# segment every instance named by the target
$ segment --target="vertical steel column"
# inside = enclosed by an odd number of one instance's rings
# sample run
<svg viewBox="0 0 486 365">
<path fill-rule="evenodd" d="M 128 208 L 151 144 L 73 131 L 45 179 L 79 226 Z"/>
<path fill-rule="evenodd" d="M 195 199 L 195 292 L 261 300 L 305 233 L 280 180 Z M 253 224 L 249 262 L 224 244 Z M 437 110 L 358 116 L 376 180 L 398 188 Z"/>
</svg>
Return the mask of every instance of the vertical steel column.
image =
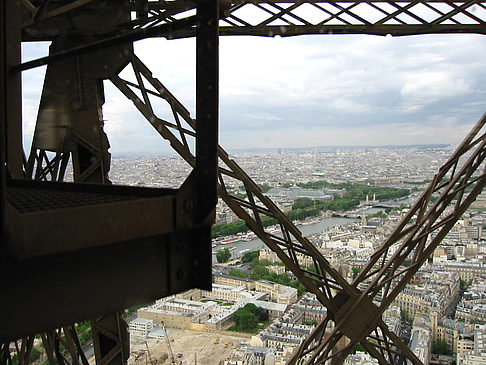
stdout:
<svg viewBox="0 0 486 365">
<path fill-rule="evenodd" d="M 7 103 L 6 80 L 7 69 L 6 58 L 7 45 L 6 36 L 6 5 L 3 0 L 0 4 L 0 239 L 2 239 L 5 233 L 6 227 L 6 178 L 5 164 L 6 162 L 5 150 L 6 146 L 5 130 L 6 126 L 6 107 Z"/>
<path fill-rule="evenodd" d="M 197 223 L 207 223 L 212 224 L 217 201 L 218 133 L 219 93 L 219 28 L 218 24 L 219 16 L 219 9 L 218 0 L 197 0 L 197 36 L 196 45 L 197 49 L 196 82 L 196 162 L 195 171 L 197 187 L 196 218 Z M 210 222 L 205 221 L 209 218 Z"/>
<path fill-rule="evenodd" d="M 3 1 L 5 17 L 2 21 L 5 40 L 4 57 L 1 61 L 5 60 L 2 68 L 5 68 L 5 103 L 3 106 L 6 118 L 5 120 L 6 146 L 5 156 L 9 174 L 14 178 L 23 178 L 23 160 L 22 137 L 21 104 L 21 73 L 18 71 L 11 71 L 12 66 L 16 66 L 21 63 L 21 1 Z"/>
</svg>

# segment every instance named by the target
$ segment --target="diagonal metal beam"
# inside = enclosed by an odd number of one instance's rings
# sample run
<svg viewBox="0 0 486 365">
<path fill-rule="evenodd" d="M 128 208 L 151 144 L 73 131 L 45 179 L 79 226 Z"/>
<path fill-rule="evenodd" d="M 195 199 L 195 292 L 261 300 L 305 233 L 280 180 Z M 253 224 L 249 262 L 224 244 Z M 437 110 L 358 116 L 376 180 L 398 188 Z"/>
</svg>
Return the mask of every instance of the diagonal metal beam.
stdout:
<svg viewBox="0 0 486 365">
<path fill-rule="evenodd" d="M 335 353 L 335 346 L 343 336 L 352 337 L 355 343 L 362 341 L 379 358 L 379 352 L 372 349 L 374 345 L 365 340 L 366 336 L 374 330 L 377 325 L 386 328 L 379 316 L 365 323 L 360 329 L 359 336 L 352 335 L 351 322 L 365 310 L 377 313 L 378 309 L 371 301 L 362 301 L 359 290 L 348 283 L 330 264 L 322 255 L 300 232 L 280 209 L 267 197 L 263 194 L 257 185 L 228 155 L 220 146 L 218 152 L 220 163 L 218 181 L 218 193 L 220 197 L 279 257 L 299 279 L 328 309 L 331 318 L 325 323 L 334 322 L 334 330 L 328 340 L 322 340 L 322 334 L 315 333 L 315 337 L 308 342 L 309 346 L 314 346 L 313 352 L 303 348 L 300 354 L 305 353 L 315 359 L 326 357 L 334 358 L 343 355 L 343 351 Z M 180 135 L 184 130 L 180 123 L 170 123 L 158 117 L 148 103 L 144 102 L 144 97 L 155 96 L 154 93 L 142 93 L 142 99 L 135 93 L 134 89 L 143 89 L 149 84 L 158 92 L 158 97 L 166 100 L 171 107 L 173 115 L 178 115 L 190 128 L 195 129 L 196 122 L 182 105 L 136 56 L 132 54 L 130 62 L 136 64 L 133 68 L 140 72 L 137 82 L 122 79 L 118 74 L 109 78 L 113 83 L 136 107 L 162 137 L 170 141 L 171 146 L 193 167 L 194 155 Z M 243 200 L 230 194 L 226 188 L 225 179 L 229 177 L 238 180 L 246 189 L 249 200 Z M 265 231 L 263 222 L 267 217 L 276 220 L 282 229 L 282 237 L 273 235 Z M 316 267 L 316 272 L 311 271 L 299 264 L 299 255 L 311 257 Z M 415 365 L 420 363 L 410 351 L 408 357 Z M 399 348 L 407 348 L 398 338 L 393 338 Z M 320 344 L 314 347 L 315 340 Z M 386 363 L 383 356 L 381 363 Z M 186 138 L 192 137 L 186 133 Z M 336 293 L 343 293 L 340 297 Z"/>
</svg>

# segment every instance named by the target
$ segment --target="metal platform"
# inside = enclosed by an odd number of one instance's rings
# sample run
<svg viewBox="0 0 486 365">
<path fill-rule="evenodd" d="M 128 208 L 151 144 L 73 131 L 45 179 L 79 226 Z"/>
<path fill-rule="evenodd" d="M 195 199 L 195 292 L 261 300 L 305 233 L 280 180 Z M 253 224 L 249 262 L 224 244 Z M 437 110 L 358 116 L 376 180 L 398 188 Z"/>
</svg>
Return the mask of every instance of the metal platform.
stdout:
<svg viewBox="0 0 486 365">
<path fill-rule="evenodd" d="M 176 230 L 175 208 L 179 190 L 132 187 L 29 181 L 9 181 L 7 185 L 7 200 L 8 236 L 7 245 L 3 246 L 0 259 L 1 291 L 3 297 L 9 299 L 0 303 L 0 343 L 47 329 L 116 311 L 195 287 L 211 289 L 211 275 L 210 226 L 192 228 L 180 232 Z"/>
<path fill-rule="evenodd" d="M 173 231 L 175 203 L 177 190 L 119 186 L 90 185 L 84 184 L 24 181 L 18 180 L 9 182 L 7 186 L 7 201 L 8 229 L 11 235 L 9 239 L 9 248 L 19 259 L 43 255 L 48 255 L 122 241 L 168 233 Z"/>
</svg>

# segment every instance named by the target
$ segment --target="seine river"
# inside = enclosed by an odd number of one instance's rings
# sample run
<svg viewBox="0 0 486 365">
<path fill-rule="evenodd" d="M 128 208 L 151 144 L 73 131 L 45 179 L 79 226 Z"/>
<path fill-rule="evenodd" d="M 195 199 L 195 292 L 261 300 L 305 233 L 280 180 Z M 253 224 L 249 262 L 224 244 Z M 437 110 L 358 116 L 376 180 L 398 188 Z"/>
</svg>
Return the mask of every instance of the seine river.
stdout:
<svg viewBox="0 0 486 365">
<path fill-rule="evenodd" d="M 313 224 L 305 225 L 299 225 L 298 227 L 305 237 L 306 236 L 322 232 L 336 226 L 349 224 L 357 221 L 357 219 L 349 218 L 333 217 L 325 218 L 318 222 Z M 227 246 L 231 246 L 236 247 L 231 250 L 232 258 L 238 258 L 243 254 L 239 253 L 243 250 L 247 250 L 253 251 L 261 249 L 267 247 L 260 239 L 256 238 L 249 241 L 244 241 L 232 242 Z M 217 245 L 216 249 L 221 248 L 226 246 Z M 213 262 L 216 262 L 215 256 L 213 253 Z"/>
</svg>

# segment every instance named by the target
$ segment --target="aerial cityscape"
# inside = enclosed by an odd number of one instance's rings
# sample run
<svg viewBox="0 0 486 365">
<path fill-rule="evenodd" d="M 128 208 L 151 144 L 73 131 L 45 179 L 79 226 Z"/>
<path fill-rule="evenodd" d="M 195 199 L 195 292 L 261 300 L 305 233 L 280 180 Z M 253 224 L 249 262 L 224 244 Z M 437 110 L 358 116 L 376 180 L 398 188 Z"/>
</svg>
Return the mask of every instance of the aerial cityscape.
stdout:
<svg viewBox="0 0 486 365">
<path fill-rule="evenodd" d="M 326 317 L 326 310 L 280 261 L 277 255 L 244 226 L 230 209 L 220 202 L 217 208 L 213 237 L 213 291 L 193 289 L 132 310 L 128 316 L 132 348 L 131 363 L 136 364 L 157 359 L 158 363 L 203 364 L 284 364 L 317 323 Z M 453 145 L 432 146 L 368 147 L 296 150 L 241 151 L 230 154 L 289 217 L 297 211 L 309 214 L 293 221 L 334 267 L 350 282 L 357 276 L 381 242 L 388 237 L 433 176 L 454 150 Z M 486 349 L 483 339 L 486 328 L 486 234 L 482 231 L 486 223 L 486 194 L 482 194 L 450 232 L 385 313 L 383 319 L 390 329 L 403 339 L 424 364 L 454 364 L 467 365 L 486 364 Z M 140 155 L 135 157 L 114 156 L 109 179 L 117 184 L 169 187 L 176 187 L 182 183 L 190 170 L 183 160 L 169 156 Z M 364 349 L 357 346 L 353 354 L 346 359 L 345 364 L 378 364 Z M 336 209 L 351 190 L 361 196 L 343 209 Z M 232 193 L 246 197 L 243 186 L 228 186 Z M 312 268 L 313 263 L 303 256 L 299 260 L 300 266 Z M 279 235 L 278 225 L 264 228 Z"/>
<path fill-rule="evenodd" d="M 486 109 L 486 0 L 417 0 L 407 2 L 371 0 L 318 1 L 218 0 L 103 0 L 24 0 L 0 2 L 0 270 L 1 276 L 0 365 L 211 365 L 454 365 L 486 365 Z"/>
</svg>

